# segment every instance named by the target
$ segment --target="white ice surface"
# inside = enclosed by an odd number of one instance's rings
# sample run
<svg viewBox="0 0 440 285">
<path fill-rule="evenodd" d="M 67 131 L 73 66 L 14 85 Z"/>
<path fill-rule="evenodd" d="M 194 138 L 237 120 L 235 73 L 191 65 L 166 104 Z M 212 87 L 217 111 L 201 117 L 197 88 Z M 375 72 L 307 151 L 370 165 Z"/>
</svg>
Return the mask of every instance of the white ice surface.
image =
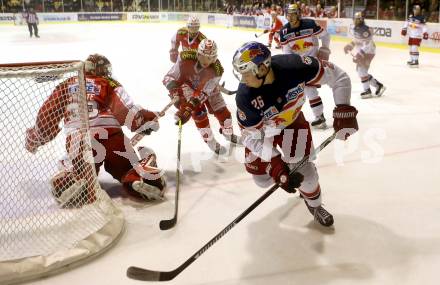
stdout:
<svg viewBox="0 0 440 285">
<path fill-rule="evenodd" d="M 379 47 L 370 72 L 388 87 L 383 98 L 364 100 L 358 98 L 362 88 L 351 59 L 343 54 L 343 43 L 331 42 L 331 60 L 349 73 L 353 83 L 352 102 L 359 110 L 359 132 L 344 145 L 335 142 L 322 152 L 317 162 L 324 202 L 335 218 L 335 230 L 326 230 L 316 226 L 301 200 L 282 191 L 276 192 L 181 274 L 168 284 L 253 284 L 438 284 L 438 271 L 440 267 L 440 90 L 440 54 L 421 53 L 419 69 L 407 69 L 408 51 Z M 101 285 L 143 284 L 125 277 L 126 268 L 131 265 L 160 270 L 172 270 L 182 263 L 258 198 L 265 191 L 257 188 L 242 166 L 234 157 L 241 158 L 243 150 L 238 147 L 232 157 L 218 161 L 210 158 L 210 152 L 201 140 L 192 122 L 184 126 L 182 152 L 184 172 L 181 193 L 179 223 L 171 231 L 160 231 L 158 225 L 161 219 L 171 218 L 173 211 L 177 129 L 171 112 L 161 120 L 161 130 L 140 142 L 153 148 L 158 155 L 160 166 L 167 170 L 169 189 L 166 202 L 154 205 L 141 205 L 116 197 L 115 201 L 126 213 L 127 227 L 125 235 L 113 249 L 93 261 L 65 273 L 29 283 L 39 285 L 97 284 Z M 112 62 L 115 77 L 123 84 L 137 103 L 153 110 L 159 110 L 169 101 L 161 80 L 171 66 L 168 56 L 170 38 L 179 25 L 171 24 L 74 24 L 70 25 L 40 25 L 40 39 L 29 38 L 26 26 L 0 26 L 0 63 L 77 59 L 85 59 L 88 54 L 97 52 L 106 55 Z M 201 27 L 203 32 L 219 44 L 219 57 L 225 68 L 226 87 L 235 90 L 237 83 L 232 74 L 231 60 L 234 51 L 242 42 L 254 40 L 254 32 Z M 326 86 L 319 91 L 325 105 L 325 114 L 329 119 L 334 105 L 330 90 Z M 104 172 L 99 175 L 105 189 L 117 196 L 119 185 Z M 315 146 L 331 134 L 330 130 L 314 132 Z M 232 112 L 236 110 L 233 96 L 225 98 Z M 312 116 L 307 103 L 303 108 L 307 118 Z M 213 116 L 210 123 L 217 129 L 218 125 Z"/>
</svg>

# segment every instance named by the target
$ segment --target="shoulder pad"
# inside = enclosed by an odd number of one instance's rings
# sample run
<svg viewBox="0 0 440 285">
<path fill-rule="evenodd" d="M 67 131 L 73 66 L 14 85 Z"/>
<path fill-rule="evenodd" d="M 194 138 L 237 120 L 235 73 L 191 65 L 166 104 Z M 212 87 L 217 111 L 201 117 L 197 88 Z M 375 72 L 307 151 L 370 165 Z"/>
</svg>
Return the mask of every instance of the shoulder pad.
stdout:
<svg viewBox="0 0 440 285">
<path fill-rule="evenodd" d="M 177 34 L 182 35 L 184 35 L 188 33 L 188 29 L 185 27 L 180 28 L 177 32 Z"/>
<path fill-rule="evenodd" d="M 109 84 L 112 88 L 116 88 L 117 87 L 122 85 L 116 80 L 110 77 L 104 77 L 108 80 Z"/>
<path fill-rule="evenodd" d="M 214 69 L 217 76 L 221 76 L 223 74 L 224 70 L 224 67 L 223 69 L 222 65 L 218 59 L 212 64 L 211 65 Z"/>
<path fill-rule="evenodd" d="M 206 37 L 204 34 L 203 34 L 199 32 L 199 37 L 200 41 L 207 38 Z"/>
<path fill-rule="evenodd" d="M 196 50 L 185 50 L 187 51 L 182 51 L 180 54 L 181 59 L 184 60 L 197 60 L 197 54 Z"/>
</svg>

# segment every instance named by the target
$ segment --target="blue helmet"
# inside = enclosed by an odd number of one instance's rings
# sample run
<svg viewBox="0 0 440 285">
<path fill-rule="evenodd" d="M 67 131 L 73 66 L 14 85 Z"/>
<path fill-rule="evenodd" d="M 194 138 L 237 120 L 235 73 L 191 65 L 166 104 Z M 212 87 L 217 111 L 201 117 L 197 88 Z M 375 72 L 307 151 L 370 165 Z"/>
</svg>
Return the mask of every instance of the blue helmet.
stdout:
<svg viewBox="0 0 440 285">
<path fill-rule="evenodd" d="M 271 53 L 269 49 L 263 44 L 258 42 L 249 42 L 242 45 L 234 54 L 232 63 L 234 68 L 234 73 L 236 77 L 240 80 L 239 76 L 244 73 L 251 71 L 254 75 L 258 75 L 258 69 L 261 64 L 264 64 L 269 69 L 271 62 Z"/>
</svg>

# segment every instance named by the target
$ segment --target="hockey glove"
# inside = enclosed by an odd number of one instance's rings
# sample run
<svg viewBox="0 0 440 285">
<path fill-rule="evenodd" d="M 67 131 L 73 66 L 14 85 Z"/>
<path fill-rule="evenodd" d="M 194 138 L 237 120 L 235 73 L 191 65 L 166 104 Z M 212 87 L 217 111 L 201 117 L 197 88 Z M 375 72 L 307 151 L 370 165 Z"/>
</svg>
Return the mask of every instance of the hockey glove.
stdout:
<svg viewBox="0 0 440 285">
<path fill-rule="evenodd" d="M 344 46 L 344 53 L 346 54 L 353 50 L 353 48 L 354 48 L 352 44 L 346 44 L 348 45 Z"/>
<path fill-rule="evenodd" d="M 174 49 L 172 49 L 169 51 L 170 57 L 170 61 L 174 63 L 178 62 L 177 61 L 178 55 L 178 53 L 179 55 L 178 50 Z"/>
<path fill-rule="evenodd" d="M 52 138 L 45 138 L 41 136 L 35 127 L 33 127 L 26 130 L 26 137 L 25 146 L 26 150 L 33 154 L 35 154 L 40 146 L 44 145 L 52 139 L 56 137 L 56 136 L 60 131 L 60 129 L 58 128 L 54 130 L 50 131 L 52 133 Z"/>
<path fill-rule="evenodd" d="M 429 38 L 429 34 L 425 32 L 423 35 L 423 39 L 426 40 L 430 39 Z"/>
<path fill-rule="evenodd" d="M 267 29 L 263 31 L 263 33 L 267 33 L 271 30 Z"/>
<path fill-rule="evenodd" d="M 337 105 L 333 111 L 333 116 L 334 120 L 333 125 L 334 131 L 337 133 L 336 138 L 341 140 L 345 140 L 359 129 L 356 117 L 358 112 L 356 108 L 352 106 L 348 105 Z"/>
<path fill-rule="evenodd" d="M 407 29 L 402 29 L 401 31 L 401 35 L 404 36 L 408 35 L 407 34 Z"/>
<path fill-rule="evenodd" d="M 269 174 L 280 186 L 284 190 L 289 193 L 295 193 L 297 188 L 299 188 L 304 178 L 302 174 L 298 172 L 294 172 L 293 174 L 289 175 L 289 169 L 286 163 L 282 160 L 281 155 L 271 158 Z"/>
<path fill-rule="evenodd" d="M 182 125 L 189 121 L 191 117 L 192 112 L 196 106 L 197 107 L 200 103 L 200 101 L 196 98 L 192 98 L 187 102 L 185 102 L 181 104 L 179 110 L 175 113 L 176 125 L 180 124 L 179 123 L 179 119 L 180 121 L 181 119 Z"/>
<path fill-rule="evenodd" d="M 329 59 L 330 53 L 331 53 L 329 48 L 327 47 L 320 47 L 318 51 L 317 57 L 322 60 L 324 60 L 328 61 Z"/>
</svg>

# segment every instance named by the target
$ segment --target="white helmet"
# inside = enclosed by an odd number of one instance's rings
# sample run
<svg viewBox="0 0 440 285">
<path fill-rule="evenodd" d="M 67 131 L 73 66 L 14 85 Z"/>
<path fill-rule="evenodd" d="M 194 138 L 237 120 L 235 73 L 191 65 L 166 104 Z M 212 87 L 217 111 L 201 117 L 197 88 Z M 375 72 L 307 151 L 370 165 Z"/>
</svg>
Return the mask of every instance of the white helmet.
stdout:
<svg viewBox="0 0 440 285">
<path fill-rule="evenodd" d="M 192 15 L 191 17 L 190 15 L 187 21 L 187 27 L 190 33 L 197 33 L 199 31 L 200 25 L 200 19 L 199 21 L 198 17 Z"/>
<path fill-rule="evenodd" d="M 200 55 L 211 58 L 214 62 L 217 58 L 217 47 L 216 43 L 212 40 L 208 39 L 203 39 L 199 45 L 197 51 L 198 55 Z"/>
</svg>

